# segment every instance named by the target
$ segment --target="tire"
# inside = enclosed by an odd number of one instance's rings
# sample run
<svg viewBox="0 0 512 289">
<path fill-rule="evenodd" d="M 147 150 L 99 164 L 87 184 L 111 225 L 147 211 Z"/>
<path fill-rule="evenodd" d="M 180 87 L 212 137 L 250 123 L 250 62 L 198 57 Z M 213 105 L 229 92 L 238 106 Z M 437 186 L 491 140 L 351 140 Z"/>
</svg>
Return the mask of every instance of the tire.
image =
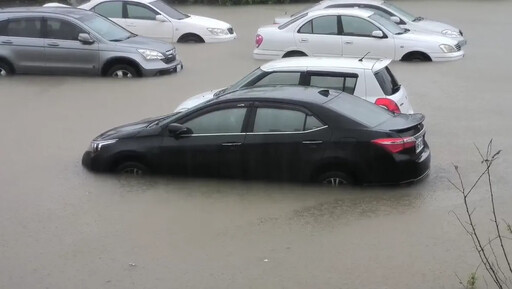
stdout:
<svg viewBox="0 0 512 289">
<path fill-rule="evenodd" d="M 144 165 L 140 163 L 136 162 L 125 162 L 116 167 L 115 172 L 118 174 L 128 175 L 139 176 L 146 175 L 149 173 L 149 169 Z"/>
<path fill-rule="evenodd" d="M 12 75 L 13 73 L 10 66 L 9 65 L 5 63 L 0 61 L 0 77 L 4 77 Z"/>
<path fill-rule="evenodd" d="M 129 65 L 123 64 L 119 65 L 115 65 L 111 68 L 108 71 L 106 75 L 109 77 L 118 78 L 131 78 L 138 77 L 138 73 L 137 73 L 136 69 Z"/>
<path fill-rule="evenodd" d="M 412 53 L 406 56 L 403 60 L 409 62 L 427 62 L 431 61 L 430 57 L 427 55 L 423 53 L 419 53 L 419 52 L 417 53 Z"/>
<path fill-rule="evenodd" d="M 288 52 L 284 54 L 282 58 L 295 57 L 306 57 L 308 56 L 304 53 L 299 51 L 290 51 L 292 52 Z"/>
<path fill-rule="evenodd" d="M 180 43 L 205 43 L 205 41 L 198 35 L 192 34 L 188 34 L 180 37 L 178 41 Z"/>
<path fill-rule="evenodd" d="M 349 175 L 342 172 L 336 171 L 332 171 L 320 175 L 317 180 L 320 183 L 327 186 L 336 187 L 344 186 L 353 184 L 354 182 L 353 178 L 349 176 Z"/>
</svg>

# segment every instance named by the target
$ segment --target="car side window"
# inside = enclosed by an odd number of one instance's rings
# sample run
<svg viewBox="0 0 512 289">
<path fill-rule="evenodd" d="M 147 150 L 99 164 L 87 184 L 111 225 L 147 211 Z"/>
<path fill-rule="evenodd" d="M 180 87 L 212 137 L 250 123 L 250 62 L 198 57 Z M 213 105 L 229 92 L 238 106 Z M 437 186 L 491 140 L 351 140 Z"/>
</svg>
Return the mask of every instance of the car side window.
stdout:
<svg viewBox="0 0 512 289">
<path fill-rule="evenodd" d="M 241 133 L 244 120 L 247 109 L 245 108 L 230 108 L 226 109 L 223 109 L 207 113 L 193 119 L 183 124 L 184 125 L 192 130 L 193 134 L 212 134 L 235 133 Z"/>
<path fill-rule="evenodd" d="M 300 77 L 301 73 L 299 72 L 275 72 L 269 74 L 263 78 L 253 85 L 254 86 L 278 85 L 298 85 L 300 80 Z"/>
<path fill-rule="evenodd" d="M 306 121 L 304 129 L 306 131 L 316 129 L 324 126 L 324 124 L 322 123 L 312 115 L 308 115 L 307 117 L 306 115 Z"/>
<path fill-rule="evenodd" d="M 68 40 L 78 40 L 78 35 L 81 33 L 87 33 L 86 31 L 74 24 L 70 22 L 64 20 L 56 19 L 47 19 L 47 38 L 51 39 Z"/>
<path fill-rule="evenodd" d="M 337 16 L 330 15 L 328 16 L 321 16 L 313 19 L 304 24 L 298 31 L 299 33 L 308 34 L 336 35 L 338 34 L 338 27 Z"/>
<path fill-rule="evenodd" d="M 123 3 L 121 2 L 106 2 L 98 5 L 94 7 L 93 11 L 107 18 L 123 18 Z"/>
<path fill-rule="evenodd" d="M 5 36 L 19 37 L 34 38 L 42 38 L 41 32 L 42 18 L 19 18 L 17 19 L 12 19 L 4 21 L 0 25 L 0 35 Z"/>
<path fill-rule="evenodd" d="M 357 81 L 357 76 L 349 76 L 317 75 L 311 75 L 310 80 L 310 86 L 312 86 L 340 90 L 346 93 L 352 94 L 354 93 Z"/>
<path fill-rule="evenodd" d="M 156 20 L 157 13 L 153 11 L 146 7 L 141 6 L 143 5 L 138 5 L 127 3 L 127 18 L 131 19 L 146 20 Z"/>
<path fill-rule="evenodd" d="M 342 19 L 343 35 L 352 36 L 356 36 L 371 37 L 373 31 L 380 31 L 380 29 L 376 26 L 370 22 L 364 19 L 358 17 L 350 16 L 342 16 L 341 19 Z"/>
</svg>

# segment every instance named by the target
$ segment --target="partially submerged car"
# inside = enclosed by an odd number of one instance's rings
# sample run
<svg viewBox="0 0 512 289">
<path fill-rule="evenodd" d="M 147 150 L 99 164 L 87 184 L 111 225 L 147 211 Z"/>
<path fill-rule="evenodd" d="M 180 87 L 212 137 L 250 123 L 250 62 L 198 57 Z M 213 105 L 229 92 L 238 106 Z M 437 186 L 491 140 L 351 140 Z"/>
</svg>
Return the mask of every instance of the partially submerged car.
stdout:
<svg viewBox="0 0 512 289">
<path fill-rule="evenodd" d="M 192 109 L 167 116 L 144 120 L 112 129 L 101 134 L 93 140 L 82 158 L 82 165 L 90 170 L 100 172 L 114 172 L 137 175 L 152 173 L 168 173 L 188 176 L 263 179 L 321 183 L 334 186 L 350 183 L 359 184 L 381 184 L 411 182 L 426 176 L 430 168 L 430 150 L 425 138 L 426 131 L 423 122 L 425 118 L 422 114 L 394 114 L 371 103 L 346 93 L 313 87 L 287 86 L 272 86 L 240 90 L 209 101 Z"/>
<path fill-rule="evenodd" d="M 87 10 L 71 8 L 34 7 L 36 8 L 12 8 L 0 10 L 0 76 L 7 76 L 15 73 L 26 74 L 99 75 L 120 78 L 157 75 L 180 71 L 183 67 L 181 60 L 177 59 L 176 48 L 171 44 L 133 34 L 106 18 Z"/>
<path fill-rule="evenodd" d="M 442 34 L 449 37 L 459 38 L 457 41 L 463 40 L 463 34 L 462 30 L 441 22 L 430 20 L 420 16 L 416 16 L 387 1 L 375 0 L 324 0 L 311 7 L 307 7 L 307 8 L 295 13 L 288 17 L 277 17 L 274 21 L 275 24 L 281 24 L 286 22 L 302 13 L 331 8 L 359 8 L 368 10 L 387 18 L 404 28 L 414 31 L 422 31 Z"/>
<path fill-rule="evenodd" d="M 380 15 L 364 9 L 326 9 L 304 13 L 279 26 L 273 25 L 259 28 L 256 35 L 256 47 L 253 52 L 254 59 L 272 59 L 295 56 L 301 56 L 360 57 L 366 54 L 370 58 L 386 58 L 395 60 L 414 61 L 444 61 L 461 59 L 464 55 L 463 47 L 465 43 L 439 34 L 416 31 L 412 31 L 402 28 L 395 23 Z"/>
<path fill-rule="evenodd" d="M 388 66 L 391 60 L 384 60 L 348 58 L 339 58 L 293 57 L 272 61 L 263 65 L 227 88 L 213 90 L 196 95 L 188 99 L 177 107 L 176 111 L 183 111 L 191 108 L 212 98 L 246 88 L 273 85 L 296 85 L 320 87 L 343 91 L 384 107 L 389 110 L 398 113 L 413 113 L 406 90 L 397 80 Z"/>
</svg>

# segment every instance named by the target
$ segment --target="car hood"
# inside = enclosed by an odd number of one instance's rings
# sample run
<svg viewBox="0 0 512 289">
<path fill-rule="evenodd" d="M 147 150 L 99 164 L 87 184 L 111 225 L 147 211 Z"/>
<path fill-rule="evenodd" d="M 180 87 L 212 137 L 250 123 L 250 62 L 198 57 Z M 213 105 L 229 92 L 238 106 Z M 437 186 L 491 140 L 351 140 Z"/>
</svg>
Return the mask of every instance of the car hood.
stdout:
<svg viewBox="0 0 512 289">
<path fill-rule="evenodd" d="M 420 26 L 422 31 L 426 31 L 440 33 L 445 30 L 451 30 L 459 33 L 459 29 L 444 23 L 427 19 L 423 19 L 422 21 L 418 22 L 415 23 L 419 28 Z"/>
<path fill-rule="evenodd" d="M 445 36 L 439 33 L 432 33 L 420 31 L 409 31 L 409 32 L 402 34 L 399 35 L 395 35 L 396 38 L 402 40 L 407 40 L 415 42 L 425 42 L 430 43 L 435 42 L 439 44 L 449 44 L 455 46 L 458 42 L 458 40 L 454 38 L 448 37 Z"/>
<path fill-rule="evenodd" d="M 215 93 L 225 88 L 220 88 L 222 89 L 218 89 L 212 90 L 195 95 L 189 98 L 182 103 L 176 108 L 175 112 L 179 112 L 187 110 L 195 106 L 205 102 L 213 98 Z"/>
<path fill-rule="evenodd" d="M 180 20 L 183 22 L 188 23 L 192 25 L 198 25 L 202 26 L 206 28 L 218 28 L 227 29 L 231 27 L 231 25 L 223 21 L 222 21 L 215 19 L 206 17 L 193 15 L 189 15 L 190 17 Z"/>
<path fill-rule="evenodd" d="M 174 48 L 172 44 L 158 40 L 146 37 L 140 36 L 136 36 L 123 41 L 115 42 L 117 45 L 139 49 L 148 49 L 155 50 L 161 52 L 165 52 Z"/>
<path fill-rule="evenodd" d="M 132 137 L 136 135 L 147 128 L 151 124 L 157 121 L 165 118 L 170 115 L 166 115 L 162 116 L 148 118 L 135 122 L 119 126 L 102 133 L 93 140 L 119 139 Z"/>
</svg>

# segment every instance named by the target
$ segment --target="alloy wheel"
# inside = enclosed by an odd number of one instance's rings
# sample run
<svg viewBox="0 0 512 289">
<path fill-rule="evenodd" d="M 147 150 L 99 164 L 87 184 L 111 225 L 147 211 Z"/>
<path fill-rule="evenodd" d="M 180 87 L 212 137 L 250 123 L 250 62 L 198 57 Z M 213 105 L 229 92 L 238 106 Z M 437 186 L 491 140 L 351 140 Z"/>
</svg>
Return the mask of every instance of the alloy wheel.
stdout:
<svg viewBox="0 0 512 289">
<path fill-rule="evenodd" d="M 112 77 L 117 78 L 131 78 L 133 77 L 132 73 L 126 70 L 116 70 L 112 75 Z"/>
<path fill-rule="evenodd" d="M 4 77 L 7 76 L 7 71 L 4 69 L 0 67 L 0 77 Z"/>
<path fill-rule="evenodd" d="M 345 185 L 349 182 L 341 178 L 333 177 L 332 178 L 328 178 L 323 181 L 324 184 L 334 187 L 343 186 L 341 185 Z"/>
<path fill-rule="evenodd" d="M 143 171 L 137 168 L 127 168 L 121 171 L 121 173 L 125 175 L 130 175 L 139 176 L 143 175 Z"/>
</svg>

